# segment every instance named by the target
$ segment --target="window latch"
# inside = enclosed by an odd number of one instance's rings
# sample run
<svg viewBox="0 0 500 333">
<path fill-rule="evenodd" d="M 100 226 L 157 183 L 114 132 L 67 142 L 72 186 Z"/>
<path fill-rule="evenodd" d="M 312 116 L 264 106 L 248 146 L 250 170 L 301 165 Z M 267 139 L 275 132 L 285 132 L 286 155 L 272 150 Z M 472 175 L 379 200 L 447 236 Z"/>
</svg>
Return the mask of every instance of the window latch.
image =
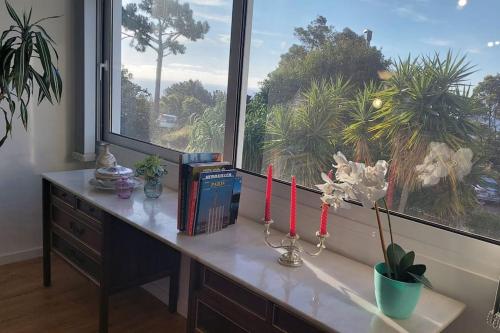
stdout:
<svg viewBox="0 0 500 333">
<path fill-rule="evenodd" d="M 107 59 L 104 63 L 100 63 L 99 66 L 99 80 L 102 81 L 103 77 L 103 73 L 104 71 L 108 71 L 108 62 Z"/>
</svg>

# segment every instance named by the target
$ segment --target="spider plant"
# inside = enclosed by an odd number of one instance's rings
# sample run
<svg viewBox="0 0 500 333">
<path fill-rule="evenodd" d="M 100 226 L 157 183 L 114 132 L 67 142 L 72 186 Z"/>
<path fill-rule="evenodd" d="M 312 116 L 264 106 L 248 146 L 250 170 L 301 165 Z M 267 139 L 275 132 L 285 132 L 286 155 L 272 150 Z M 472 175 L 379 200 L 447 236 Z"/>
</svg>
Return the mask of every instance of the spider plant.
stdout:
<svg viewBox="0 0 500 333">
<path fill-rule="evenodd" d="M 18 110 L 23 126 L 27 131 L 28 123 L 28 106 L 36 84 L 39 88 L 37 101 L 39 105 L 46 98 L 51 104 L 55 102 L 59 103 L 62 93 L 62 81 L 57 66 L 58 55 L 56 50 L 54 41 L 41 24 L 45 20 L 57 18 L 57 16 L 43 18 L 36 21 L 32 20 L 32 8 L 28 13 L 24 12 L 21 19 L 9 2 L 5 1 L 6 8 L 14 23 L 0 35 L 0 109 L 3 114 L 5 125 L 4 134 L 0 140 L 0 148 L 4 143 L 8 136 L 12 134 L 14 117 Z M 33 62 L 41 64 L 41 72 L 35 69 Z M 53 61 L 54 56 L 56 60 L 56 65 Z"/>
</svg>

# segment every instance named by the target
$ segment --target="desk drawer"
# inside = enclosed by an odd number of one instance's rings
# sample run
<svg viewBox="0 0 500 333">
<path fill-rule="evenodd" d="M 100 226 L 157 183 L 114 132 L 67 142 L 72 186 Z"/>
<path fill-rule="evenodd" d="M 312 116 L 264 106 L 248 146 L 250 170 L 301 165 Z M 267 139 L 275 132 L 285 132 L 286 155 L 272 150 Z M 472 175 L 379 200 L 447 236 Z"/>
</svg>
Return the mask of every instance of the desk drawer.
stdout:
<svg viewBox="0 0 500 333">
<path fill-rule="evenodd" d="M 74 195 L 67 191 L 59 187 L 52 185 L 51 187 L 51 191 L 52 195 L 53 195 L 64 202 L 68 204 L 72 207 L 75 207 L 76 198 Z"/>
<path fill-rule="evenodd" d="M 274 305 L 273 310 L 273 316 L 272 320 L 273 326 L 279 329 L 279 331 L 290 333 L 325 333 L 326 331 L 318 329 L 303 319 L 287 311 L 276 305 Z"/>
<path fill-rule="evenodd" d="M 97 284 L 99 283 L 100 271 L 100 265 L 96 261 L 92 259 L 81 251 L 75 246 L 64 239 L 56 233 L 52 233 L 52 242 L 53 250 L 59 254 L 68 261 L 74 266 L 81 271 Z"/>
<path fill-rule="evenodd" d="M 85 222 L 83 218 L 81 219 L 77 218 L 74 213 L 75 211 L 67 208 L 57 202 L 53 202 L 51 216 L 53 224 L 59 227 L 99 254 L 101 253 L 102 243 L 102 235 L 98 225 L 89 221 Z"/>
<path fill-rule="evenodd" d="M 100 223 L 103 217 L 103 214 L 101 210 L 85 201 L 80 199 L 76 199 L 76 209 L 90 217 L 94 218 L 96 221 Z"/>
<path fill-rule="evenodd" d="M 238 284 L 237 284 L 217 273 L 205 267 L 203 277 L 203 287 L 208 288 L 215 292 L 228 298 L 233 302 L 239 305 L 248 311 L 264 319 L 266 318 L 266 310 L 268 302 L 266 299 L 247 289 Z"/>
</svg>

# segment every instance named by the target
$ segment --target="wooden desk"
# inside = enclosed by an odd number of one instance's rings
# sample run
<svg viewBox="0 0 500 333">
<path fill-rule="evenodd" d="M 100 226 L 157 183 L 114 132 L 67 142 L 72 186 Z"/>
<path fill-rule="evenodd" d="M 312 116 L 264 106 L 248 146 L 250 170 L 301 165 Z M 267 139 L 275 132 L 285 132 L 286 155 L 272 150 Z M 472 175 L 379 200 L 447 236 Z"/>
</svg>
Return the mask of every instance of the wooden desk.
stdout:
<svg viewBox="0 0 500 333">
<path fill-rule="evenodd" d="M 166 246 L 165 251 L 177 250 L 191 259 L 188 324 L 188 332 L 326 332 L 387 333 L 391 332 L 436 333 L 441 331 L 460 315 L 465 308 L 464 304 L 431 290 L 424 289 L 414 314 L 407 320 L 395 320 L 382 314 L 376 306 L 373 287 L 373 268 L 330 251 L 326 251 L 314 258 L 305 257 L 303 267 L 293 269 L 279 265 L 276 260 L 280 252 L 264 245 L 262 224 L 240 217 L 235 225 L 216 233 L 190 237 L 177 232 L 177 192 L 165 188 L 161 198 L 152 201 L 145 199 L 142 192 L 136 191 L 131 199 L 123 200 L 114 195 L 94 190 L 87 183 L 93 175 L 92 169 L 44 174 L 44 179 L 103 212 L 108 225 L 120 225 L 130 227 L 129 232 L 153 238 Z M 115 252 L 112 257 L 103 260 L 119 260 L 120 253 Z M 72 208 L 78 211 L 82 209 L 77 205 Z M 44 238 L 48 242 L 50 233 Z M 303 246 L 314 246 L 305 242 Z"/>
<path fill-rule="evenodd" d="M 48 288 L 51 284 L 51 250 L 100 288 L 100 308 L 99 329 L 101 333 L 107 332 L 108 324 L 108 304 L 109 296 L 124 289 L 137 286 L 165 277 L 170 277 L 169 308 L 170 312 L 176 312 L 180 261 L 180 253 L 176 250 L 142 232 L 103 210 L 95 206 L 79 196 L 59 186 L 44 178 L 43 183 L 43 255 L 44 285 Z"/>
</svg>

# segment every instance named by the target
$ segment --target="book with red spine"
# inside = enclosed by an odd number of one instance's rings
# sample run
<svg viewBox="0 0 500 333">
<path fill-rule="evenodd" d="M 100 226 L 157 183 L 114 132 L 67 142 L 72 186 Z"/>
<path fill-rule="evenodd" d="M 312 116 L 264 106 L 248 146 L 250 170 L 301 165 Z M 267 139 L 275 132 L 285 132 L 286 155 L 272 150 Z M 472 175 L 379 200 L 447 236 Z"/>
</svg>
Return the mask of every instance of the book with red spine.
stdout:
<svg viewBox="0 0 500 333">
<path fill-rule="evenodd" d="M 190 194 L 189 210 L 188 215 L 188 225 L 187 232 L 188 230 L 188 235 L 192 236 L 194 232 L 193 231 L 194 222 L 195 218 L 195 212 L 197 204 L 198 190 L 198 183 L 200 183 L 196 180 L 192 182 L 192 184 Z"/>
</svg>

